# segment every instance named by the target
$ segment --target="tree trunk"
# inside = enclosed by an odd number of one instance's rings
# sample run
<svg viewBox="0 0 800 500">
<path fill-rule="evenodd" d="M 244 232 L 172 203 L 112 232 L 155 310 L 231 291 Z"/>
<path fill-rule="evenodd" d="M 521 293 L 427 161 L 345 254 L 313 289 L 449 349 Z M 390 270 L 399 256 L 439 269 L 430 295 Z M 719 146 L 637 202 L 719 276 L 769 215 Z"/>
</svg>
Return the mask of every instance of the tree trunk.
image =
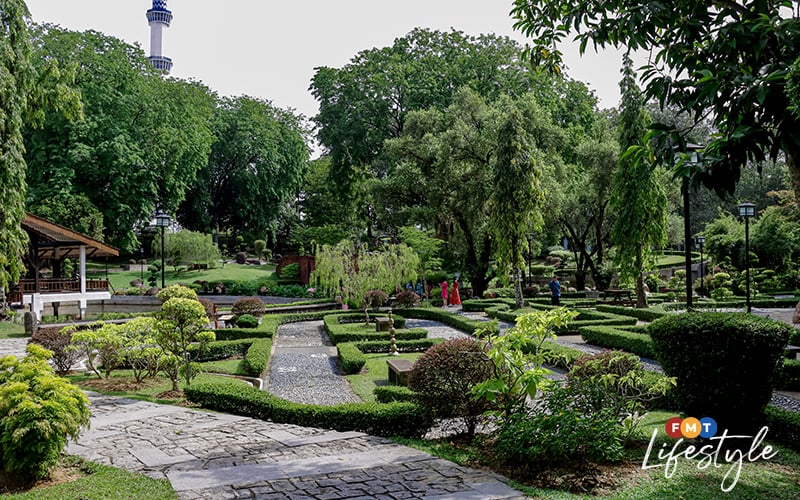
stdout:
<svg viewBox="0 0 800 500">
<path fill-rule="evenodd" d="M 577 291 L 581 291 L 585 290 L 586 276 L 586 270 L 579 270 L 575 272 L 576 283 L 576 287 L 575 287 Z"/>
<path fill-rule="evenodd" d="M 8 316 L 8 308 L 7 297 L 5 293 L 5 288 L 0 286 L 0 320 L 5 320 Z"/>
<path fill-rule="evenodd" d="M 522 291 L 522 284 L 520 276 L 520 271 L 519 267 L 515 264 L 513 273 L 515 296 L 515 305 L 517 309 L 522 308 L 524 303 Z"/>
<path fill-rule="evenodd" d="M 797 158 L 794 152 L 785 151 L 786 161 L 790 176 L 792 188 L 797 202 L 800 203 L 800 164 L 798 164 Z"/>
<path fill-rule="evenodd" d="M 648 307 L 646 294 L 644 284 L 645 286 L 643 274 L 638 274 L 636 281 L 636 289 L 637 301 L 636 308 L 646 308 Z"/>
</svg>

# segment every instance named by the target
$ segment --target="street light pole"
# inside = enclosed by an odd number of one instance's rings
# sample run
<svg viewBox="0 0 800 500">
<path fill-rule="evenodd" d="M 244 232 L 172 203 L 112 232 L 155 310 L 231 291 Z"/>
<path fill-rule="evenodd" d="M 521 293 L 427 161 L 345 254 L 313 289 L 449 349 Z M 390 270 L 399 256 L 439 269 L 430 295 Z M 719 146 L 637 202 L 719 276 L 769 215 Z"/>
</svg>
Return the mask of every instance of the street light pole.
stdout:
<svg viewBox="0 0 800 500">
<path fill-rule="evenodd" d="M 166 227 L 170 225 L 171 220 L 169 215 L 160 211 L 156 216 L 156 226 L 161 228 L 161 289 L 165 288 L 165 233 Z"/>
<path fill-rule="evenodd" d="M 750 287 L 750 275 L 749 252 L 749 218 L 755 215 L 755 205 L 748 202 L 746 202 L 738 205 L 739 213 L 740 217 L 743 217 L 745 221 L 745 248 L 746 294 L 746 312 L 751 314 Z"/>
</svg>

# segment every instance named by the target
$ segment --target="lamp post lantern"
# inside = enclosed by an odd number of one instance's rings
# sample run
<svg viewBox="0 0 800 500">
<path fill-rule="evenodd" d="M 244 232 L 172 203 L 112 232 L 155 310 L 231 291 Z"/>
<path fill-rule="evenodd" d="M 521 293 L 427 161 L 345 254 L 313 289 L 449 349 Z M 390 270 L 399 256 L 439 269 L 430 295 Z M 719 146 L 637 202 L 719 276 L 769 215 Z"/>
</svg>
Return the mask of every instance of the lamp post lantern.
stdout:
<svg viewBox="0 0 800 500">
<path fill-rule="evenodd" d="M 161 228 L 161 289 L 165 288 L 165 229 L 170 225 L 171 219 L 167 213 L 160 212 L 155 215 L 156 226 Z"/>
<path fill-rule="evenodd" d="M 703 246 L 705 242 L 705 237 L 702 235 L 698 235 L 696 238 L 696 242 L 699 248 L 700 254 L 700 263 L 698 269 L 698 273 L 700 281 L 700 295 L 704 297 L 704 265 L 703 250 Z"/>
<path fill-rule="evenodd" d="M 686 275 L 685 280 L 685 284 L 687 311 L 692 309 L 692 300 L 693 294 L 692 290 L 691 253 L 691 222 L 690 199 L 690 174 L 686 173 L 682 177 L 681 190 L 683 201 L 684 233 L 684 245 L 685 267 Z M 676 150 L 675 157 L 677 166 L 682 161 L 687 164 L 692 165 L 696 165 L 700 162 L 698 152 L 702 151 L 703 147 L 699 145 L 690 143 L 686 143 L 683 151 Z M 685 155 L 689 156 L 682 160 Z"/>
<path fill-rule="evenodd" d="M 746 312 L 751 313 L 750 290 L 750 275 L 749 252 L 749 219 L 755 215 L 755 205 L 752 203 L 747 202 L 738 204 L 739 216 L 745 219 L 745 250 L 746 294 Z"/>
</svg>

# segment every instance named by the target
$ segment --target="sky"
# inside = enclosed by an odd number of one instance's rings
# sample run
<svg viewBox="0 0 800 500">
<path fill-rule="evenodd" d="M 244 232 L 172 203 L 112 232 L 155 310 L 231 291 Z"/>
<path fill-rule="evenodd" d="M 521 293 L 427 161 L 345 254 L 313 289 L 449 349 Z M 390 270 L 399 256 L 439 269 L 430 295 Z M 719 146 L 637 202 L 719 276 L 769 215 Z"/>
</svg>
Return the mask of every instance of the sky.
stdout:
<svg viewBox="0 0 800 500">
<path fill-rule="evenodd" d="M 447 31 L 452 28 L 473 35 L 492 33 L 509 36 L 523 44 L 526 39 L 514 30 L 510 15 L 512 0 L 406 0 L 402 2 L 377 0 L 169 0 L 167 5 L 174 15 L 172 25 L 163 34 L 163 54 L 173 59 L 172 75 L 179 78 L 199 80 L 221 95 L 233 96 L 248 95 L 265 99 L 282 108 L 290 108 L 308 117 L 315 116 L 318 106 L 308 88 L 316 66 L 341 67 L 361 50 L 388 46 L 417 26 Z M 152 6 L 152 0 L 25 0 L 35 22 L 56 24 L 68 29 L 81 31 L 91 29 L 140 45 L 149 54 L 150 29 L 144 13 Z M 601 108 L 618 106 L 621 57 L 617 52 L 588 53 L 581 57 L 575 48 L 564 49 L 568 75 L 595 90 Z"/>
</svg>

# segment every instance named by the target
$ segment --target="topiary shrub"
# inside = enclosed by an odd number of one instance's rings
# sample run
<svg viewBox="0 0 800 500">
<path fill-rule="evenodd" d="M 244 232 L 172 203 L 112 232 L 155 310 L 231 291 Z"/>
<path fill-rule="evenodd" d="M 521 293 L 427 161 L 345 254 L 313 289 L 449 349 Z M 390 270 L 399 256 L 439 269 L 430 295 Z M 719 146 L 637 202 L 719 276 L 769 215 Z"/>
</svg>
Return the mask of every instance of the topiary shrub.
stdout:
<svg viewBox="0 0 800 500">
<path fill-rule="evenodd" d="M 233 303 L 231 311 L 234 316 L 238 317 L 247 314 L 258 317 L 263 315 L 265 312 L 265 304 L 258 297 L 246 297 L 237 300 Z"/>
<path fill-rule="evenodd" d="M 417 306 L 420 302 L 420 296 L 412 291 L 408 290 L 397 294 L 396 299 L 397 302 L 400 306 L 408 308 Z"/>
<path fill-rule="evenodd" d="M 157 294 L 157 298 L 163 303 L 164 303 L 173 298 L 183 298 L 195 300 L 199 300 L 196 292 L 190 288 L 180 285 L 170 285 L 161 290 Z"/>
<path fill-rule="evenodd" d="M 647 329 L 652 339 L 656 358 L 668 375 L 676 377 L 677 385 L 673 392 L 680 409 L 690 416 L 698 418 L 707 416 L 715 419 L 721 430 L 727 428 L 733 433 L 741 432 L 754 434 L 763 421 L 763 411 L 770 400 L 784 349 L 792 329 L 789 325 L 762 317 L 741 313 L 689 313 L 665 317 L 650 324 Z"/>
<path fill-rule="evenodd" d="M 337 354 L 344 374 L 358 374 L 366 363 L 366 358 L 354 343 L 345 342 L 337 344 Z"/>
<path fill-rule="evenodd" d="M 259 257 L 263 257 L 265 253 L 267 245 L 266 241 L 262 240 L 255 240 L 254 243 L 254 253 Z"/>
<path fill-rule="evenodd" d="M 246 252 L 241 251 L 236 253 L 235 257 L 235 261 L 236 263 L 241 265 L 246 264 L 248 256 Z"/>
<path fill-rule="evenodd" d="M 298 263 L 293 263 L 285 266 L 281 269 L 280 273 L 280 277 L 282 280 L 293 281 L 299 281 L 300 277 L 300 267 Z"/>
<path fill-rule="evenodd" d="M 524 288 L 523 289 L 523 296 L 526 298 L 532 298 L 536 296 L 539 292 L 539 287 L 535 285 L 531 285 Z"/>
<path fill-rule="evenodd" d="M 88 426 L 90 418 L 88 397 L 77 387 L 54 374 L 47 361 L 51 353 L 39 345 L 31 344 L 26 349 L 27 355 L 20 360 L 13 356 L 0 357 L 0 469 L 18 475 L 25 479 L 37 479 L 47 476 L 50 469 L 57 461 L 69 438 L 77 439 L 82 427 Z"/>
<path fill-rule="evenodd" d="M 419 404 L 438 419 L 453 418 L 461 419 L 466 426 L 468 435 L 474 434 L 480 416 L 492 406 L 485 398 L 478 399 L 473 396 L 472 387 L 493 377 L 495 373 L 495 365 L 487 355 L 487 347 L 485 343 L 471 338 L 462 338 L 444 342 L 431 348 L 417 360 L 410 374 L 408 387 L 418 394 Z"/>
<path fill-rule="evenodd" d="M 235 323 L 237 327 L 244 328 L 256 328 L 259 324 L 258 318 L 252 315 L 248 314 L 243 314 L 237 318 Z"/>
</svg>

